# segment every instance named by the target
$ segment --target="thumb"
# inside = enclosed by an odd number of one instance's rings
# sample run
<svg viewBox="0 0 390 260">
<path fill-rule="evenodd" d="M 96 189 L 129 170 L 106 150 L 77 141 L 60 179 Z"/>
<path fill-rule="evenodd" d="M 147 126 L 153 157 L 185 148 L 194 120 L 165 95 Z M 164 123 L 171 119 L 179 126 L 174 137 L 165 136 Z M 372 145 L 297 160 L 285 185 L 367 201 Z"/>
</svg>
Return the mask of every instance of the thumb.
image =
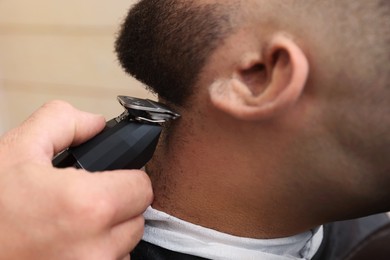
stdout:
<svg viewBox="0 0 390 260">
<path fill-rule="evenodd" d="M 86 141 L 100 132 L 105 127 L 105 121 L 103 116 L 92 114 L 78 110 L 66 102 L 60 101 L 53 101 L 44 105 L 34 113 L 19 127 L 13 130 L 5 136 L 5 143 L 13 149 L 10 150 L 18 152 L 17 156 L 22 159 L 37 159 L 44 162 L 51 162 L 53 156 L 57 153 L 72 145 L 76 145 Z"/>
</svg>

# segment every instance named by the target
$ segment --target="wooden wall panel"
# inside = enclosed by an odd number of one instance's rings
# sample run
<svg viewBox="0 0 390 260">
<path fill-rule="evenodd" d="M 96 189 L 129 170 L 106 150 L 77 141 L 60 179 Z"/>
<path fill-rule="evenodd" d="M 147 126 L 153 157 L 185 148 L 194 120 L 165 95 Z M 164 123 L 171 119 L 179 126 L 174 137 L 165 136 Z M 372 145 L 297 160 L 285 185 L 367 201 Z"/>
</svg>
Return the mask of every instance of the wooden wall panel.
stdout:
<svg viewBox="0 0 390 260">
<path fill-rule="evenodd" d="M 68 34 L 66 35 L 38 35 L 34 34 L 30 35 L 0 35 L 0 67 L 5 78 L 9 80 L 14 80 L 53 83 L 60 83 L 78 86 L 82 85 L 86 88 L 104 88 L 123 87 L 128 84 L 128 77 L 121 69 L 115 57 L 113 48 L 114 40 L 114 35 L 90 35 L 76 36 Z"/>
<path fill-rule="evenodd" d="M 117 94 L 122 94 L 153 98 L 138 82 L 124 73 L 117 62 L 113 49 L 115 35 L 123 18 L 132 4 L 137 1 L 125 0 L 108 1 L 76 0 L 61 1 L 57 0 L 38 0 L 34 1 L 18 0 L 0 0 L 0 133 L 17 125 L 27 117 L 34 110 L 45 102 L 52 99 L 63 99 L 84 110 L 103 114 L 110 118 L 117 115 L 122 109 L 115 100 Z"/>
<path fill-rule="evenodd" d="M 65 1 L 61 0 L 37 0 L 33 1 L 23 0 L 0 0 L 0 24 L 17 24 L 40 25 L 44 24 L 49 25 L 73 26 L 77 27 L 84 26 L 98 27 L 105 26 L 116 26 L 121 20 L 128 10 L 136 1 L 134 0 L 117 0 L 113 1 L 99 0 L 69 0 Z"/>
</svg>

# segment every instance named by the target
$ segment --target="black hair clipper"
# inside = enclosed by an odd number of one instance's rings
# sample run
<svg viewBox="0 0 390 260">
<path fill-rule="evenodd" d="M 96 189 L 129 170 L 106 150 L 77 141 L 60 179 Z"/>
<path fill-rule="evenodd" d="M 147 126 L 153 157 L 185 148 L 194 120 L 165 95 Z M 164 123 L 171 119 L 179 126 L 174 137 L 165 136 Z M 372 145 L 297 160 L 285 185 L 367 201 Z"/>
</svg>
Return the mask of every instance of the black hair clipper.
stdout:
<svg viewBox="0 0 390 260">
<path fill-rule="evenodd" d="M 174 112 L 164 105 L 160 103 L 150 100 L 124 96 L 118 96 L 118 100 L 122 106 L 126 109 L 122 115 L 107 122 L 106 128 L 99 134 L 90 140 L 80 146 L 69 148 L 56 156 L 52 162 L 55 167 L 60 168 L 72 167 L 84 169 L 90 172 L 123 169 L 140 169 L 152 158 L 158 142 L 162 129 L 162 124 L 168 121 L 177 119 L 181 116 Z"/>
</svg>

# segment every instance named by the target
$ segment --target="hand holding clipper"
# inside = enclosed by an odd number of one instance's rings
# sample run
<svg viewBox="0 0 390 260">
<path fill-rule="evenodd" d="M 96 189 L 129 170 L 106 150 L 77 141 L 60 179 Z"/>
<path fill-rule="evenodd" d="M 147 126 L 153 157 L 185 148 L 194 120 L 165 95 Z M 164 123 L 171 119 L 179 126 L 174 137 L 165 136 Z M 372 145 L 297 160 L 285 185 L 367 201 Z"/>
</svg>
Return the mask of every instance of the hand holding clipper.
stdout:
<svg viewBox="0 0 390 260">
<path fill-rule="evenodd" d="M 156 148 L 162 129 L 162 125 L 166 122 L 177 119 L 180 115 L 172 111 L 162 104 L 151 100 L 124 96 L 118 96 L 118 100 L 125 109 L 124 113 L 108 122 L 105 129 L 99 134 L 87 142 L 76 147 L 69 148 L 58 155 L 53 160 L 53 165 L 59 168 L 73 167 L 77 168 L 81 168 L 91 172 L 122 169 L 141 169 L 152 157 Z"/>
</svg>

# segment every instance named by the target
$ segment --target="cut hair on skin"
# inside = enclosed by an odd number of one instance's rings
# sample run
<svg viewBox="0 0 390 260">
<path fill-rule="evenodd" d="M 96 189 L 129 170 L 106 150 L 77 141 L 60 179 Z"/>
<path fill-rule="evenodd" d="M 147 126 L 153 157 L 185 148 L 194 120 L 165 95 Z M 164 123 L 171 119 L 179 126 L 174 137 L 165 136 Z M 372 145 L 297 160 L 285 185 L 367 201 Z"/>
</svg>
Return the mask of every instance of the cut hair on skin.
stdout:
<svg viewBox="0 0 390 260">
<path fill-rule="evenodd" d="M 145 84 L 151 91 L 156 93 L 166 101 L 176 105 L 183 105 L 190 94 L 194 91 L 192 88 L 209 56 L 223 41 L 225 37 L 231 34 L 233 29 L 231 14 L 237 4 L 222 5 L 218 4 L 208 4 L 196 5 L 191 1 L 163 0 L 150 0 L 140 2 L 131 9 L 127 19 L 123 23 L 116 45 L 116 50 L 120 63 L 128 73 Z"/>
</svg>

